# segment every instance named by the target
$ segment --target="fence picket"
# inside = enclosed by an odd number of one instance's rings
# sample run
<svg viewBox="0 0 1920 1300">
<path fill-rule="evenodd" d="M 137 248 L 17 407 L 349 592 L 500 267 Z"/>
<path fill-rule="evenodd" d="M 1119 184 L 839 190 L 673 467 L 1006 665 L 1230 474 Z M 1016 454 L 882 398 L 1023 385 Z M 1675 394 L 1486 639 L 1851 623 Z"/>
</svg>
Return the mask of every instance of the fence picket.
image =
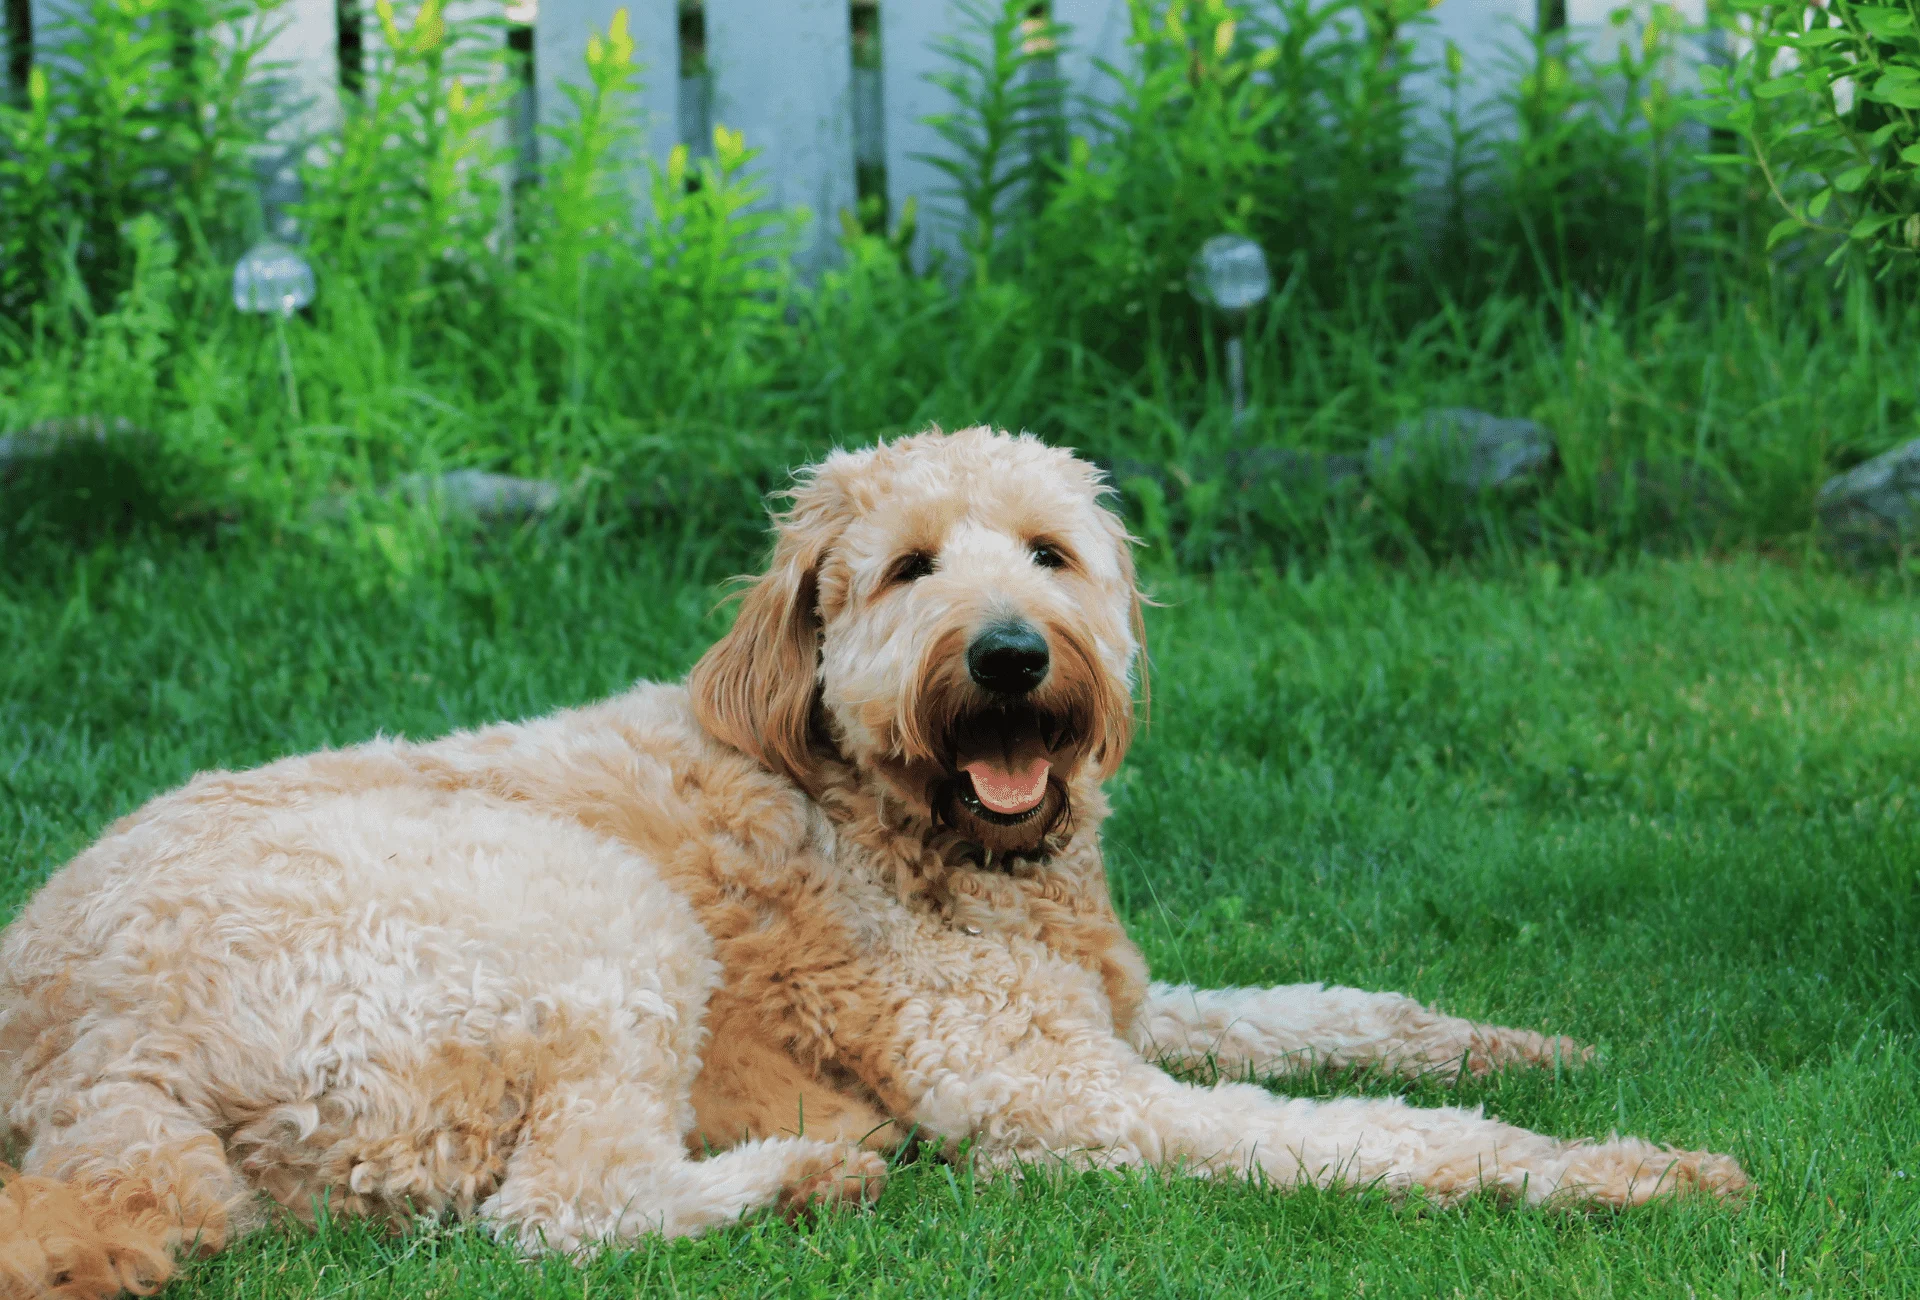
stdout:
<svg viewBox="0 0 1920 1300">
<path fill-rule="evenodd" d="M 636 106 L 644 125 L 647 153 L 662 162 L 681 137 L 681 88 L 678 8 L 674 0 L 539 0 L 533 44 L 536 115 L 541 126 L 556 126 L 571 120 L 575 109 L 560 87 L 566 84 L 587 85 L 586 55 L 589 35 L 606 32 L 617 9 L 626 8 L 642 82 Z M 646 193 L 644 162 L 636 157 L 633 185 L 637 199 Z"/>
<path fill-rule="evenodd" d="M 856 206 L 851 94 L 852 58 L 850 11 L 846 0 L 706 0 L 707 48 L 711 69 L 714 123 L 743 132 L 748 146 L 761 151 L 754 168 L 772 207 L 804 206 L 810 215 L 796 259 L 803 268 L 818 268 L 834 256 L 841 213 Z"/>
<path fill-rule="evenodd" d="M 951 256 L 959 249 L 960 223 L 952 201 L 942 196 L 952 182 L 927 156 L 945 153 L 944 141 L 924 119 L 953 110 L 952 97 L 927 78 L 948 66 L 935 47 L 938 41 L 961 32 L 962 10 L 953 0 L 882 0 L 880 23 L 884 150 L 890 219 L 898 222 L 910 198 L 917 206 L 917 228 L 913 251 L 916 266 L 924 267 L 935 254 Z"/>
<path fill-rule="evenodd" d="M 1650 7 L 1649 0 L 1643 0 L 1623 5 L 1620 0 L 1565 0 L 1566 21 L 1570 29 L 1592 28 L 1603 29 L 1610 25 L 1612 15 L 1624 7 L 1631 10 L 1636 20 L 1643 21 Z M 1686 22 L 1693 25 L 1703 25 L 1707 20 L 1707 0 L 1666 0 L 1666 4 Z"/>
<path fill-rule="evenodd" d="M 299 164 L 308 159 L 317 145 L 341 127 L 341 113 L 338 50 L 338 13 L 334 0 L 285 0 L 268 18 L 270 37 L 258 58 L 261 66 L 270 68 L 270 82 L 285 114 L 272 127 L 261 177 L 261 199 L 269 232 L 286 238 L 292 232 L 284 213 L 300 196 Z"/>
<path fill-rule="evenodd" d="M 69 30 L 80 22 L 80 0 L 29 0 L 28 8 L 35 62 L 49 65 L 54 62 L 53 50 L 70 34 Z"/>
<path fill-rule="evenodd" d="M 1403 94 L 1410 94 L 1417 103 L 1416 119 L 1428 132 L 1440 133 L 1447 102 L 1444 75 L 1448 42 L 1457 47 L 1466 73 L 1460 109 L 1464 121 L 1477 123 L 1514 84 L 1526 43 L 1538 22 L 1537 0 L 1442 0 L 1413 34 L 1414 58 L 1422 70 L 1403 81 Z"/>
<path fill-rule="evenodd" d="M 1059 74 L 1065 82 L 1070 104 L 1076 113 L 1091 105 L 1112 105 L 1122 85 L 1102 68 L 1103 64 L 1123 73 L 1131 73 L 1135 68 L 1134 51 L 1129 42 L 1131 19 L 1128 0 L 1052 0 L 1051 16 L 1069 29 L 1058 60 Z"/>
<path fill-rule="evenodd" d="M 1652 0 L 1623 4 L 1618 0 L 1565 0 L 1568 29 L 1590 57 L 1605 64 L 1614 61 L 1621 41 L 1638 41 L 1648 19 Z M 1699 88 L 1698 65 L 1711 56 L 1712 42 L 1697 36 L 1677 41 L 1674 53 L 1661 70 L 1669 89 L 1681 92 L 1693 92 Z M 1703 28 L 1707 21 L 1707 0 L 1667 0 L 1667 4 L 1690 28 Z M 1627 16 L 1624 24 L 1615 24 L 1614 17 L 1624 11 Z"/>
</svg>

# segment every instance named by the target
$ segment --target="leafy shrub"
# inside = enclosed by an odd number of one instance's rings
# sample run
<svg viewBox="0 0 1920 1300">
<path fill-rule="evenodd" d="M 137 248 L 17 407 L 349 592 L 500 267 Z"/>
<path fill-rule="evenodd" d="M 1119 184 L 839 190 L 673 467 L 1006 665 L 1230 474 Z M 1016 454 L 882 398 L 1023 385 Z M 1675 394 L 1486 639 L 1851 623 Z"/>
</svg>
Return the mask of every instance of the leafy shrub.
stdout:
<svg viewBox="0 0 1920 1300">
<path fill-rule="evenodd" d="M 1908 0 L 1833 0 L 1827 5 L 1771 0 L 1720 0 L 1746 48 L 1731 70 L 1707 69 L 1705 75 L 1716 124 L 1740 138 L 1748 152 L 1734 162 L 1756 165 L 1782 215 L 1769 234 L 1769 247 L 1803 234 L 1834 245 L 1831 260 L 1841 260 L 1852 250 L 1885 268 L 1911 264 L 1920 250 L 1920 14 Z"/>
</svg>

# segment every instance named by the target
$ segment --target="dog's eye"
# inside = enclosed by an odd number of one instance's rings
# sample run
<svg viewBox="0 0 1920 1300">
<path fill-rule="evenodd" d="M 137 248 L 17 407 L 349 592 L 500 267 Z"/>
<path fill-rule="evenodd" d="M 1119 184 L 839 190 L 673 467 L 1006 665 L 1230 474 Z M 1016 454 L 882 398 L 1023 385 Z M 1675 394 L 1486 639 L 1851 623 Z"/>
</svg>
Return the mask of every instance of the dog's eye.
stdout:
<svg viewBox="0 0 1920 1300">
<path fill-rule="evenodd" d="M 1051 543 L 1037 542 L 1032 545 L 1031 551 L 1034 562 L 1044 569 L 1060 569 L 1066 567 L 1067 561 L 1063 553 Z"/>
<path fill-rule="evenodd" d="M 915 552 L 902 557 L 895 562 L 889 574 L 889 584 L 901 584 L 910 583 L 931 574 L 935 568 L 933 556 L 923 552 Z"/>
</svg>

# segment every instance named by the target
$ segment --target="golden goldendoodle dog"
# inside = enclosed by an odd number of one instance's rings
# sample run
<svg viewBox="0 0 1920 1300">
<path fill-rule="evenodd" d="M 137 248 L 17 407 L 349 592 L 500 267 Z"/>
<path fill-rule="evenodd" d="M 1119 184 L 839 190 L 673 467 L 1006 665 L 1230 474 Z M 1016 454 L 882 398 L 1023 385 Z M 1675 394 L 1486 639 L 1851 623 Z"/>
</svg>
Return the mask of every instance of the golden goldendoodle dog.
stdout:
<svg viewBox="0 0 1920 1300">
<path fill-rule="evenodd" d="M 0 1197 L 0 1275 L 12 1292 L 96 1295 L 155 1287 L 179 1252 L 214 1250 L 280 1208 L 384 1216 L 473 1215 L 524 1249 L 570 1251 L 648 1233 L 691 1234 L 760 1208 L 875 1196 L 891 1150 L 912 1132 L 991 1164 L 1151 1165 L 1293 1185 L 1380 1185 L 1450 1200 L 1487 1187 L 1533 1203 L 1557 1197 L 1624 1205 L 1672 1191 L 1735 1192 L 1746 1180 L 1733 1159 L 1630 1140 L 1559 1141 L 1459 1108 L 1418 1108 L 1395 1099 L 1289 1100 L 1246 1082 L 1184 1083 L 1163 1062 L 1240 1076 L 1319 1065 L 1476 1070 L 1582 1053 L 1570 1041 L 1448 1017 L 1401 996 L 1311 985 L 1205 991 L 1153 982 L 1114 912 L 1102 867 L 1103 782 L 1127 752 L 1143 649 L 1130 543 L 1091 466 L 1032 438 L 976 429 L 835 454 L 802 478 L 735 626 L 678 685 L 643 684 L 605 703 L 420 744 L 387 739 L 198 779 L 121 820 L 42 889 L 0 941 L 0 1102 L 23 1166 Z"/>
</svg>

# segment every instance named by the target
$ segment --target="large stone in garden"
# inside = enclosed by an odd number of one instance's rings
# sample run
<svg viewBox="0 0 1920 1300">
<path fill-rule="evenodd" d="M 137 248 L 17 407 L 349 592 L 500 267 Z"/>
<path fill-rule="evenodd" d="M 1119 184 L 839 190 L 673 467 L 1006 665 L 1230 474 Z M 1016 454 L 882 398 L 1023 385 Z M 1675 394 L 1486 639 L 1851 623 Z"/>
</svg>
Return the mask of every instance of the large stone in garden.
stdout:
<svg viewBox="0 0 1920 1300">
<path fill-rule="evenodd" d="M 414 503 L 429 503 L 450 513 L 465 514 L 486 521 L 526 518 L 551 511 L 561 500 L 561 488 L 551 481 L 524 478 L 475 470 L 456 470 L 437 475 L 409 474 L 395 480 L 385 491 Z"/>
<path fill-rule="evenodd" d="M 1219 460 L 1195 467 L 1194 478 L 1221 478 L 1241 492 L 1270 486 L 1284 495 L 1310 495 L 1367 477 L 1377 478 L 1396 472 L 1431 471 L 1462 491 L 1475 493 L 1536 482 L 1552 470 L 1558 451 L 1547 430 L 1531 420 L 1500 417 L 1468 408 L 1440 408 L 1399 424 L 1389 433 L 1373 440 L 1363 455 L 1328 453 L 1296 448 L 1258 447 L 1230 450 Z M 1124 457 L 1097 461 L 1117 486 L 1141 476 L 1160 484 L 1170 497 L 1178 495 L 1184 479 L 1177 471 Z"/>
<path fill-rule="evenodd" d="M 424 506 L 441 515 L 488 523 L 516 521 L 548 513 L 561 503 L 562 487 L 548 480 L 529 479 L 477 470 L 455 470 L 435 475 L 412 473 L 397 478 L 380 490 L 378 496 Z M 320 501 L 314 508 L 315 517 L 337 519 L 350 512 L 353 494 L 339 494 Z"/>
<path fill-rule="evenodd" d="M 1856 553 L 1889 549 L 1920 536 L 1920 439 L 1915 439 L 1827 481 L 1816 495 L 1815 508 L 1821 530 L 1827 541 L 1845 551 Z"/>
<path fill-rule="evenodd" d="M 1433 468 L 1451 485 L 1476 493 L 1528 483 L 1544 478 L 1551 468 L 1557 452 L 1551 434 L 1532 420 L 1500 417 L 1468 408 L 1439 408 L 1398 425 L 1393 431 L 1372 441 L 1366 456 L 1369 473 L 1376 477 L 1398 470 Z"/>
<path fill-rule="evenodd" d="M 43 421 L 17 433 L 0 436 L 0 476 L 13 467 L 62 455 L 87 446 L 103 446 L 111 441 L 132 440 L 143 436 L 142 431 L 125 418 L 82 417 L 73 419 Z"/>
</svg>

